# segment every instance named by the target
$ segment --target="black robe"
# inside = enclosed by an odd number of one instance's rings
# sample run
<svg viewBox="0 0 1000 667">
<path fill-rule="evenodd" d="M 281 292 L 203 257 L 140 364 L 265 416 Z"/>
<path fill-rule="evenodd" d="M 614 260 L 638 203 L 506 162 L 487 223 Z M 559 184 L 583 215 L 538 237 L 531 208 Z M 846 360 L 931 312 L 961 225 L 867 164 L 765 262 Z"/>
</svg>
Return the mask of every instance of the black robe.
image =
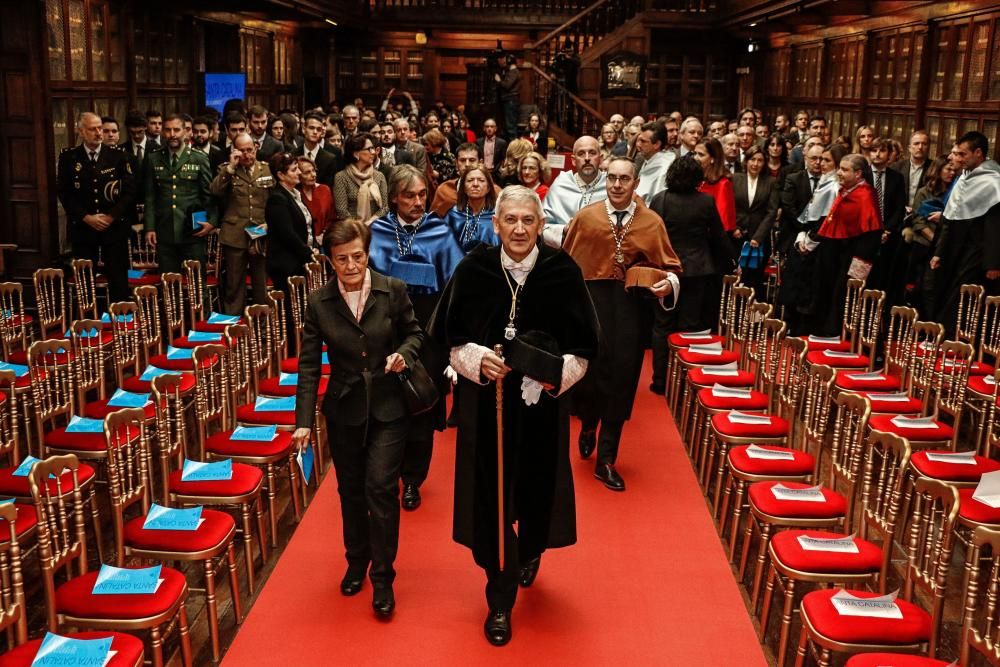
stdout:
<svg viewBox="0 0 1000 667">
<path fill-rule="evenodd" d="M 576 540 L 575 503 L 569 457 L 569 405 L 566 393 L 558 399 L 543 391 L 538 404 L 528 407 L 521 397 L 522 374 L 511 372 L 504 379 L 504 480 L 507 523 L 518 522 L 518 547 L 522 563 L 539 555 L 544 549 L 572 545 Z M 496 440 L 496 384 L 477 385 L 461 376 L 457 388 L 458 421 L 453 538 L 473 551 L 476 562 L 484 567 L 495 566 L 498 558 Z M 562 251 L 543 246 L 518 298 L 518 314 L 515 324 L 519 332 L 544 331 L 557 341 L 560 355 L 570 354 L 590 360 L 596 355 L 599 334 L 596 316 L 579 267 Z M 442 295 L 430 327 L 431 338 L 443 351 L 471 342 L 490 348 L 508 343 L 503 336 L 512 299 L 500 264 L 500 247 L 478 246 L 460 263 Z"/>
<path fill-rule="evenodd" d="M 980 217 L 967 220 L 952 221 L 942 216 L 935 254 L 941 257 L 941 267 L 934 273 L 939 277 L 937 301 L 940 305 L 936 320 L 945 324 L 947 336 L 953 335 L 957 315 L 960 287 L 964 284 L 980 284 L 985 286 L 989 295 L 997 292 L 997 281 L 988 281 L 985 275 L 987 271 L 1000 269 L 1000 202 L 990 208 Z"/>
</svg>

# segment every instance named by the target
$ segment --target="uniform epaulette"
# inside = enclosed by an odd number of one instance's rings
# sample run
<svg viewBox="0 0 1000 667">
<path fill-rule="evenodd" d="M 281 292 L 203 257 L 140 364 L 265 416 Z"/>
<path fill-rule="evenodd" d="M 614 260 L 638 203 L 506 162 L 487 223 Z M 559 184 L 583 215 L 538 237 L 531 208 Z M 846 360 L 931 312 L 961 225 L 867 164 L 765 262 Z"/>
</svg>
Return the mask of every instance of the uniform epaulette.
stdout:
<svg viewBox="0 0 1000 667">
<path fill-rule="evenodd" d="M 68 152 L 73 150 L 78 147 L 74 146 L 70 146 L 68 147 L 64 147 L 60 152 L 60 154 Z"/>
</svg>

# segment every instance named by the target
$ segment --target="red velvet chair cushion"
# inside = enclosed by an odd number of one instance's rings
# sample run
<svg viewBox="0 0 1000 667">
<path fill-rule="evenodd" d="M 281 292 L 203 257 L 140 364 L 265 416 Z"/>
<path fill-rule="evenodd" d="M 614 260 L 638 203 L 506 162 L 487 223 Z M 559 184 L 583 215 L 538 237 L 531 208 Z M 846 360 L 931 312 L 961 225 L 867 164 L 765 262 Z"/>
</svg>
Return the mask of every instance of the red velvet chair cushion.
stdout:
<svg viewBox="0 0 1000 667">
<path fill-rule="evenodd" d="M 847 660 L 844 667 L 947 667 L 953 663 L 921 656 L 895 653 L 864 653 L 854 655 Z"/>
<path fill-rule="evenodd" d="M 291 410 L 285 411 L 256 411 L 253 403 L 237 407 L 236 416 L 237 422 L 245 424 L 264 425 L 295 426 L 295 412 Z"/>
<path fill-rule="evenodd" d="M 0 495 L 18 498 L 30 498 L 31 494 L 28 476 L 16 476 L 12 474 L 17 467 L 0 468 Z M 70 493 L 72 489 L 72 475 L 67 470 L 60 479 L 48 479 L 48 485 L 51 493 L 56 493 L 60 488 L 64 495 Z M 94 476 L 94 468 L 86 463 L 81 462 L 77 472 L 79 484 L 84 487 Z"/>
<path fill-rule="evenodd" d="M 128 278 L 128 285 L 131 287 L 135 287 L 149 285 L 158 285 L 161 281 L 160 275 L 156 274 L 147 273 L 137 278 Z"/>
<path fill-rule="evenodd" d="M 702 337 L 696 339 L 684 338 L 685 332 L 675 332 L 668 335 L 668 345 L 678 348 L 685 348 L 693 344 L 704 345 L 716 343 L 716 342 L 725 343 L 724 337 L 714 334 L 708 334 Z"/>
<path fill-rule="evenodd" d="M 835 641 L 879 645 L 906 645 L 929 641 L 932 629 L 931 616 L 917 605 L 898 599 L 897 603 L 902 613 L 903 619 L 843 616 L 838 613 L 830 600 L 838 589 L 827 589 L 810 592 L 804 597 L 801 604 L 802 611 L 818 633 Z M 851 589 L 850 593 L 860 598 L 879 597 L 878 593 Z"/>
<path fill-rule="evenodd" d="M 960 501 L 959 512 L 959 516 L 970 521 L 985 524 L 1000 524 L 1000 508 L 993 508 L 973 498 L 974 488 L 959 488 L 958 490 Z"/>
<path fill-rule="evenodd" d="M 225 337 L 218 341 L 190 341 L 187 336 L 183 336 L 174 339 L 171 343 L 174 348 L 191 349 L 204 345 L 213 344 L 227 346 Z"/>
<path fill-rule="evenodd" d="M 194 372 L 194 362 L 193 358 L 177 359 L 168 359 L 166 354 L 158 354 L 149 358 L 149 365 L 166 370 Z"/>
<path fill-rule="evenodd" d="M 871 360 L 865 355 L 855 355 L 851 357 L 831 356 L 826 354 L 826 351 L 807 352 L 806 359 L 810 364 L 820 364 L 830 366 L 834 368 L 857 369 L 867 369 Z"/>
<path fill-rule="evenodd" d="M 874 392 L 860 392 L 870 400 L 873 414 L 879 413 L 895 415 L 899 414 L 908 415 L 921 414 L 923 407 L 922 401 L 911 396 L 908 396 L 906 401 L 887 400 L 878 398 L 878 394 L 883 392 L 878 391 Z"/>
<path fill-rule="evenodd" d="M 61 635 L 69 638 L 88 640 L 112 637 L 111 650 L 116 652 L 105 667 L 133 667 L 140 662 L 143 656 L 144 648 L 142 640 L 129 634 L 100 631 L 88 631 Z M 42 638 L 29 641 L 0 655 L 0 667 L 30 667 L 42 643 Z"/>
<path fill-rule="evenodd" d="M 241 496 L 251 493 L 260 487 L 263 477 L 263 472 L 255 466 L 233 462 L 232 466 L 233 472 L 231 480 L 211 481 L 190 481 L 186 482 L 181 480 L 181 470 L 175 470 L 170 473 L 168 485 L 170 492 L 185 496 L 211 496 L 226 497 Z"/>
<path fill-rule="evenodd" d="M 233 532 L 235 525 L 233 517 L 227 513 L 206 508 L 201 512 L 203 521 L 196 531 L 168 530 L 143 530 L 145 516 L 138 517 L 126 523 L 124 527 L 124 538 L 127 545 L 141 550 L 179 552 L 177 553 L 206 551 L 222 545 Z"/>
<path fill-rule="evenodd" d="M 678 351 L 677 355 L 680 360 L 688 364 L 708 366 L 730 364 L 738 361 L 739 355 L 735 352 L 728 350 L 722 350 L 721 355 L 701 353 L 687 348 Z"/>
<path fill-rule="evenodd" d="M 195 323 L 191 326 L 193 330 L 201 332 L 224 333 L 226 329 L 231 324 L 211 324 L 206 321 L 200 321 Z M 246 324 L 242 317 L 237 324 Z"/>
<path fill-rule="evenodd" d="M 6 360 L 9 363 L 20 365 L 27 365 L 27 350 L 19 350 L 11 353 Z M 58 365 L 64 365 L 71 361 L 73 356 L 67 345 L 67 352 L 56 353 L 55 357 L 56 357 L 55 363 Z"/>
<path fill-rule="evenodd" d="M 901 428 L 892 423 L 893 415 L 875 415 L 870 418 L 869 423 L 870 428 L 874 431 L 887 432 L 903 436 L 912 441 L 926 442 L 931 441 L 943 441 L 950 440 L 953 435 L 952 427 L 939 421 L 935 423 L 935 428 Z"/>
<path fill-rule="evenodd" d="M 978 481 L 984 473 L 1000 470 L 1000 462 L 980 456 L 975 457 L 975 465 L 956 463 L 948 463 L 929 460 L 927 456 L 928 450 L 913 452 L 910 461 L 914 468 L 923 476 L 946 481 L 967 482 Z M 951 453 L 949 449 L 939 453 Z M 933 454 L 935 450 L 930 450 Z"/>
<path fill-rule="evenodd" d="M 44 445 L 62 450 L 72 450 L 84 452 L 93 452 L 104 451 L 107 446 L 104 433 L 87 433 L 67 432 L 64 426 L 44 434 Z M 140 433 L 138 429 L 130 427 L 128 431 L 129 442 L 138 438 Z"/>
<path fill-rule="evenodd" d="M 281 372 L 288 373 L 298 373 L 298 358 L 294 357 L 283 360 L 280 365 Z M 330 375 L 330 365 L 324 363 L 321 367 L 321 373 L 324 375 Z"/>
<path fill-rule="evenodd" d="M 134 377 L 125 379 L 122 384 L 121 388 L 126 391 L 138 393 L 150 393 L 152 390 L 152 382 L 141 380 L 138 375 Z M 186 393 L 194 389 L 196 382 L 193 373 L 186 373 L 181 373 L 180 390 L 182 393 Z"/>
<path fill-rule="evenodd" d="M 871 542 L 855 537 L 854 542 L 858 548 L 857 554 L 839 552 L 813 551 L 804 550 L 797 539 L 802 536 L 830 539 L 848 537 L 844 534 L 815 530 L 785 530 L 774 534 L 771 540 L 771 549 L 777 560 L 786 567 L 803 572 L 822 573 L 840 573 L 857 574 L 880 571 L 882 561 L 882 550 Z"/>
<path fill-rule="evenodd" d="M 787 488 L 794 489 L 800 489 L 809 488 L 814 485 L 796 482 L 786 482 L 765 481 L 751 484 L 748 491 L 748 496 L 750 503 L 763 513 L 777 517 L 815 519 L 833 518 L 844 515 L 846 511 L 846 499 L 840 494 L 825 487 L 820 487 L 825 498 L 825 502 L 819 502 L 796 500 L 777 500 L 771 490 L 774 485 L 780 483 Z"/>
<path fill-rule="evenodd" d="M 978 376 L 991 375 L 996 371 L 994 366 L 983 362 L 973 361 L 970 366 L 969 373 L 970 376 Z M 941 372 L 943 368 L 943 360 L 939 359 L 935 366 L 935 372 Z"/>
<path fill-rule="evenodd" d="M 728 456 L 729 465 L 736 471 L 751 475 L 771 475 L 779 477 L 807 475 L 813 472 L 815 464 L 815 458 L 810 454 L 796 450 L 786 450 L 792 452 L 795 458 L 791 460 L 777 460 L 753 458 L 747 455 L 748 446 L 737 446 L 729 449 Z M 765 449 L 787 449 L 776 447 L 765 447 Z"/>
<path fill-rule="evenodd" d="M 753 385 L 755 381 L 754 375 L 750 372 L 742 370 L 738 370 L 736 375 L 714 375 L 707 373 L 701 368 L 694 368 L 689 370 L 687 378 L 690 383 L 703 386 L 710 386 L 716 384 L 731 387 L 749 387 Z"/>
<path fill-rule="evenodd" d="M 23 503 L 15 503 L 16 509 L 15 532 L 19 542 L 21 536 L 33 529 L 37 523 L 37 515 L 34 505 Z M 9 531 L 5 528 L 0 534 L 0 544 L 5 544 L 10 542 Z"/>
<path fill-rule="evenodd" d="M 698 401 L 707 408 L 721 410 L 765 410 L 768 406 L 768 398 L 766 394 L 752 389 L 749 397 L 719 396 L 714 395 L 711 388 L 705 388 L 698 391 Z"/>
<path fill-rule="evenodd" d="M 107 405 L 110 398 L 92 402 L 85 405 L 83 411 L 83 416 L 95 419 L 103 419 L 110 414 L 123 408 Z M 155 419 L 155 404 L 151 401 L 143 406 L 145 419 L 150 420 Z M 144 394 L 149 392 L 140 392 Z"/>
<path fill-rule="evenodd" d="M 980 375 L 975 376 L 970 376 L 967 386 L 969 390 L 985 396 L 992 397 L 996 389 L 996 384 L 989 384 L 985 381 L 989 376 L 992 380 L 992 376 Z"/>
<path fill-rule="evenodd" d="M 25 375 L 15 378 L 14 385 L 14 389 L 25 389 L 31 387 L 32 382 L 30 373 L 26 373 Z M 44 369 L 37 369 L 37 374 L 40 379 L 45 378 L 46 374 Z M 4 382 L 0 382 L 0 386 L 5 387 L 9 387 L 9 383 Z M 9 360 L 10 363 L 16 363 L 16 362 Z"/>
<path fill-rule="evenodd" d="M 232 431 L 224 431 L 208 437 L 206 441 L 206 451 L 219 455 L 228 457 L 253 456 L 261 456 L 266 457 L 279 455 L 287 452 L 291 447 L 291 431 L 278 431 L 275 438 L 270 442 L 231 440 Z"/>
<path fill-rule="evenodd" d="M 887 392 L 900 390 L 901 383 L 899 378 L 885 373 L 881 379 L 863 380 L 852 379 L 850 375 L 858 375 L 862 373 L 855 370 L 838 371 L 835 381 L 835 386 L 839 389 L 855 392 L 866 391 L 882 391 Z"/>
<path fill-rule="evenodd" d="M 75 577 L 57 588 L 55 595 L 57 612 L 70 616 L 103 619 L 140 619 L 158 615 L 166 611 L 184 595 L 186 583 L 184 575 L 172 568 L 162 567 L 160 578 L 164 580 L 155 593 L 146 595 L 128 594 L 110 594 L 94 595 L 92 591 L 100 570 L 93 570 L 83 575 Z"/>
<path fill-rule="evenodd" d="M 294 396 L 296 393 L 297 385 L 280 385 L 280 376 L 276 377 L 271 377 L 261 380 L 258 386 L 258 393 L 263 396 L 280 397 Z M 318 387 L 318 396 L 321 397 L 326 393 L 329 377 L 321 374 Z"/>
<path fill-rule="evenodd" d="M 835 343 L 810 340 L 808 336 L 807 335 L 799 338 L 805 341 L 809 352 L 818 351 L 825 351 L 829 350 L 845 352 L 851 351 L 851 342 L 847 340 L 842 339 Z"/>
<path fill-rule="evenodd" d="M 713 416 L 712 421 L 713 428 L 721 435 L 743 438 L 775 438 L 786 437 L 789 432 L 789 425 L 786 419 L 771 415 L 769 424 L 753 424 L 731 423 L 728 418 L 728 413 L 721 413 Z"/>
</svg>

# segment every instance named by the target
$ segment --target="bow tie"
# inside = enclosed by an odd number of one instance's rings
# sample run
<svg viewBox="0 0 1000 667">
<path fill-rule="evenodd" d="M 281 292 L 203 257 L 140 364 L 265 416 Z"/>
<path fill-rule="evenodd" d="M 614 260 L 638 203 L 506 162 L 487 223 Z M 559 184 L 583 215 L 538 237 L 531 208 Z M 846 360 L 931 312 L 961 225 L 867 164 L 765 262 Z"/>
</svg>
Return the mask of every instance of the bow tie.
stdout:
<svg viewBox="0 0 1000 667">
<path fill-rule="evenodd" d="M 503 267 L 507 270 L 512 271 L 519 270 L 526 271 L 531 269 L 532 267 L 526 264 L 527 263 L 517 262 L 509 263 L 505 262 Z"/>
</svg>

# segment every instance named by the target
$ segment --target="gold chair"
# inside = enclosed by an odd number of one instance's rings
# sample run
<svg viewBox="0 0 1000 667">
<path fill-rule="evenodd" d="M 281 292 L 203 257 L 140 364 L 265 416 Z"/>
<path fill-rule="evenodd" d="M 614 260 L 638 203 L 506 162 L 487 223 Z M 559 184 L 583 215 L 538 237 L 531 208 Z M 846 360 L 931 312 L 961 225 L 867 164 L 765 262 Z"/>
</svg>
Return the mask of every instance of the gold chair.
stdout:
<svg viewBox="0 0 1000 667">
<path fill-rule="evenodd" d="M 150 631 L 154 667 L 164 666 L 163 637 L 176 627 L 180 637 L 182 664 L 191 667 L 191 650 L 185 601 L 189 590 L 184 575 L 173 569 L 164 567 L 161 571 L 162 582 L 154 593 L 139 597 L 130 595 L 96 595 L 92 593 L 99 571 L 88 571 L 82 495 L 77 471 L 80 464 L 74 455 L 52 457 L 33 465 L 29 478 L 38 519 L 39 549 L 45 595 L 48 611 L 47 630 L 57 633 L 62 626 L 100 630 Z M 64 568 L 69 580 L 57 587 L 55 581 L 55 572 Z M 50 474 L 59 475 L 54 493 L 48 478 Z M 72 577 L 71 570 L 75 562 L 81 574 Z M 67 483 L 72 491 L 68 495 L 60 486 Z M 63 475 L 64 468 L 70 471 L 68 475 Z M 123 607 L 131 612 L 122 613 Z"/>
<path fill-rule="evenodd" d="M 61 269 L 51 268 L 43 268 L 35 271 L 33 275 L 39 326 L 41 339 L 46 339 L 52 337 L 62 337 L 67 328 L 67 299 L 64 281 L 64 273 Z"/>
<path fill-rule="evenodd" d="M 865 290 L 865 281 L 851 278 L 847 282 L 843 310 L 843 315 L 841 332 L 838 337 L 823 337 L 814 335 L 800 336 L 806 343 L 809 352 L 833 351 L 850 352 L 855 350 L 856 335 L 861 309 L 862 296 Z"/>
<path fill-rule="evenodd" d="M 327 277 L 323 265 L 317 261 L 313 261 L 306 264 L 306 274 L 308 290 L 310 293 L 322 287 L 326 284 Z"/>
<path fill-rule="evenodd" d="M 288 279 L 289 310 L 292 317 L 296 355 L 301 348 L 301 338 L 304 325 L 305 311 L 307 304 L 307 298 L 308 294 L 306 278 L 302 276 L 291 276 Z"/>
<path fill-rule="evenodd" d="M 157 256 L 155 247 L 147 243 L 144 230 L 141 230 L 137 233 L 133 232 L 129 234 L 128 242 L 129 246 L 130 265 L 132 269 L 143 270 L 157 269 L 158 265 Z"/>
<path fill-rule="evenodd" d="M 857 392 L 893 392 L 908 387 L 911 362 L 914 356 L 914 328 L 918 315 L 914 308 L 902 306 L 893 306 L 890 311 L 884 354 L 884 365 L 880 371 L 868 373 L 855 370 L 838 371 L 834 386 L 834 392 L 846 391 Z"/>
<path fill-rule="evenodd" d="M 812 652 L 823 666 L 829 665 L 833 653 L 861 653 L 875 650 L 909 653 L 920 652 L 925 645 L 927 655 L 934 659 L 937 651 L 950 563 L 954 547 L 954 524 L 958 509 L 958 496 L 954 487 L 932 480 L 918 480 L 915 510 L 908 517 L 908 563 L 905 574 L 902 599 L 895 600 L 902 618 L 871 618 L 839 615 L 830 599 L 839 589 L 827 589 L 808 593 L 800 603 L 801 632 L 795 662 L 796 667 L 803 667 L 807 654 Z M 915 603 L 918 588 L 924 599 L 930 599 L 930 613 Z M 851 590 L 850 594 L 863 598 L 875 596 L 867 591 Z"/>
<path fill-rule="evenodd" d="M 267 303 L 272 309 L 273 314 L 272 321 L 273 325 L 276 357 L 274 366 L 276 370 L 280 368 L 280 362 L 288 358 L 289 345 L 288 326 L 288 314 L 287 314 L 285 293 L 279 290 L 271 290 L 267 294 Z"/>
<path fill-rule="evenodd" d="M 207 235 L 206 244 L 205 288 L 207 292 L 210 307 L 214 307 L 220 304 L 219 292 L 220 258 L 221 254 L 220 249 L 220 242 L 218 229 Z"/>
<path fill-rule="evenodd" d="M 217 577 L 222 574 L 223 560 L 227 567 L 236 623 L 242 623 L 243 614 L 240 599 L 234 545 L 236 523 L 228 513 L 207 509 L 202 510 L 200 523 L 195 530 L 185 531 L 148 529 L 144 527 L 149 512 L 152 493 L 150 486 L 151 453 L 144 411 L 140 409 L 126 409 L 109 414 L 105 419 L 105 435 L 108 449 L 107 460 L 108 489 L 115 533 L 117 567 L 125 567 L 127 558 L 143 561 L 201 563 L 204 570 L 206 605 L 214 662 L 220 660 L 219 621 L 215 589 Z M 139 506 L 139 515 L 127 521 L 126 515 L 132 506 Z M 139 438 L 130 440 L 124 435 L 136 428 L 141 433 Z"/>
<path fill-rule="evenodd" d="M 955 329 L 955 339 L 975 346 L 979 338 L 979 326 L 983 313 L 982 309 L 985 290 L 982 285 L 974 284 L 964 284 L 960 286 Z"/>
<path fill-rule="evenodd" d="M 975 425 L 975 445 L 977 450 L 983 442 L 991 396 L 994 392 L 994 376 L 997 362 L 1000 357 L 1000 296 L 992 296 L 985 299 L 985 310 L 982 336 L 975 359 L 970 367 L 970 376 L 966 398 L 965 409 L 971 416 Z M 979 370 L 993 369 L 989 372 L 977 373 L 973 370 L 978 366 Z M 988 355 L 990 363 L 985 361 Z"/>
<path fill-rule="evenodd" d="M 822 349 L 809 352 L 805 357 L 808 364 L 822 364 L 830 366 L 836 370 L 854 370 L 863 369 L 872 370 L 878 346 L 885 298 L 885 293 L 880 290 L 867 289 L 862 292 L 860 300 L 857 305 L 856 317 L 851 334 L 852 345 L 850 351 L 840 351 L 833 349 Z"/>
<path fill-rule="evenodd" d="M 186 288 L 183 275 L 177 273 L 169 272 L 161 275 L 165 332 L 168 340 L 172 341 L 187 335 L 188 331 L 185 326 L 186 320 L 185 292 Z M 161 347 L 156 353 L 163 352 Z"/>
<path fill-rule="evenodd" d="M 71 263 L 72 277 L 71 281 L 76 303 L 75 319 L 100 319 L 100 310 L 98 304 L 98 286 L 107 289 L 107 281 L 102 276 L 96 275 L 93 261 L 89 259 L 73 259 Z"/>
<path fill-rule="evenodd" d="M 34 321 L 33 317 L 25 314 L 23 298 L 23 287 L 21 283 L 15 282 L 0 283 L 0 344 L 2 344 L 3 359 L 15 363 L 11 358 L 14 353 L 21 352 L 22 356 L 26 356 L 26 350 L 33 338 L 32 326 Z"/>
<path fill-rule="evenodd" d="M 275 335 L 273 321 L 273 311 L 270 305 L 257 304 L 245 307 L 243 320 L 247 324 L 249 336 L 249 344 L 245 351 L 248 356 L 251 373 L 253 394 L 257 393 L 261 379 L 276 372 L 278 366 L 275 342 Z"/>
</svg>

